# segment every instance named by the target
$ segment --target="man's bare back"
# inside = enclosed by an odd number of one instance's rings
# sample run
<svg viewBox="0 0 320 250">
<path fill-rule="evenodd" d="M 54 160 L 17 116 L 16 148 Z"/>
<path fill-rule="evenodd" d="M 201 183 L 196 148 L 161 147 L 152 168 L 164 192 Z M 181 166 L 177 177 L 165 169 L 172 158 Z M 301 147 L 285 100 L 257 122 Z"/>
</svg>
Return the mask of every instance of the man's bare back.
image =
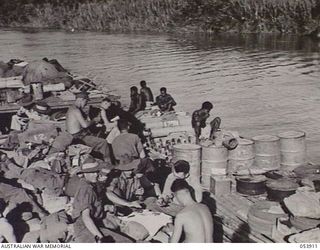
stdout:
<svg viewBox="0 0 320 250">
<path fill-rule="evenodd" d="M 86 122 L 79 108 L 74 105 L 73 105 L 69 107 L 69 108 L 66 115 L 66 127 L 67 131 L 71 134 L 75 134 L 79 132 L 84 128 L 86 128 Z"/>
<path fill-rule="evenodd" d="M 185 238 L 184 243 L 209 243 L 213 242 L 213 223 L 212 216 L 207 206 L 203 204 L 196 203 L 186 207 L 180 211 L 176 218 L 176 223 L 181 223 L 181 225 L 185 234 Z"/>
</svg>

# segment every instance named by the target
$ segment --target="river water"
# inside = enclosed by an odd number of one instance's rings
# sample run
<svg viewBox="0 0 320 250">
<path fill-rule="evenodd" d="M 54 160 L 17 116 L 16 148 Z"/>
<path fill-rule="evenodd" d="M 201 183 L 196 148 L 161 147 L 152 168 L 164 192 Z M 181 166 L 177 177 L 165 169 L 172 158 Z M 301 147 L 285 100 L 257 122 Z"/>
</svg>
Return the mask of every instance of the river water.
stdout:
<svg viewBox="0 0 320 250">
<path fill-rule="evenodd" d="M 213 37 L 191 35 L 185 36 L 150 34 L 113 34 L 88 32 L 74 33 L 52 31 L 30 32 L 7 30 L 0 30 L 0 48 L 1 60 L 6 61 L 12 58 L 21 58 L 31 61 L 45 57 L 57 59 L 72 72 L 91 77 L 122 97 L 122 104 L 129 104 L 129 87 L 139 84 L 140 80 L 146 80 L 156 96 L 159 92 L 159 88 L 165 86 L 179 104 L 176 109 L 191 112 L 207 100 L 214 103 L 212 114 L 222 118 L 222 127 L 232 130 L 236 130 L 246 138 L 261 134 L 276 134 L 281 131 L 297 129 L 307 132 L 309 160 L 313 162 L 320 162 L 320 48 L 319 44 L 306 38 L 270 35 L 258 36 L 234 36 L 228 35 Z"/>
</svg>

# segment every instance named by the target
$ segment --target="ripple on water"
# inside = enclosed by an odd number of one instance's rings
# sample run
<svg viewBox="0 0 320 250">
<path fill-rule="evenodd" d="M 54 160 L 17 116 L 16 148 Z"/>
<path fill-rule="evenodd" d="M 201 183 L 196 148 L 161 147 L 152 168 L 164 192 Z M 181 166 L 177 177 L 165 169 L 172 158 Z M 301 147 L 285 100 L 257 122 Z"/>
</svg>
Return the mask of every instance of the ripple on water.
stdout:
<svg viewBox="0 0 320 250">
<path fill-rule="evenodd" d="M 242 37 L 222 36 L 215 38 L 196 36 L 182 36 L 127 34 L 113 34 L 84 32 L 80 33 L 46 32 L 30 33 L 6 30 L 0 33 L 0 52 L 4 61 L 14 58 L 24 58 L 30 61 L 45 57 L 57 59 L 70 70 L 79 74 L 94 77 L 102 84 L 121 95 L 123 104 L 129 103 L 129 86 L 139 85 L 140 80 L 145 79 L 157 96 L 160 87 L 165 86 L 178 102 L 178 108 L 190 112 L 201 105 L 205 99 L 215 103 L 213 114 L 222 116 L 224 127 L 239 130 L 243 136 L 252 136 L 262 133 L 274 133 L 288 129 L 299 129 L 307 131 L 311 161 L 317 158 L 316 148 L 320 148 L 320 103 L 319 99 L 320 93 L 319 83 L 320 69 L 319 47 L 311 42 L 292 36 L 254 36 Z"/>
</svg>

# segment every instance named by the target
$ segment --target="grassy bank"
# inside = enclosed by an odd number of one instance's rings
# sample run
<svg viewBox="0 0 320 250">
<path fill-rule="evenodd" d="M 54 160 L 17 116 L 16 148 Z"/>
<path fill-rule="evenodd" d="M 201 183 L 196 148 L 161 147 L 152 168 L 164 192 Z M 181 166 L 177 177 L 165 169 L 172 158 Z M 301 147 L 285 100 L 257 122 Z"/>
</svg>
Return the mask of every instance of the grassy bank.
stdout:
<svg viewBox="0 0 320 250">
<path fill-rule="evenodd" d="M 319 26 L 320 12 L 320 5 L 317 0 L 79 0 L 0 0 L 0 25 L 7 27 L 24 27 L 66 29 L 109 31 L 165 31 L 200 32 L 270 32 L 293 33 L 307 33 Z"/>
</svg>

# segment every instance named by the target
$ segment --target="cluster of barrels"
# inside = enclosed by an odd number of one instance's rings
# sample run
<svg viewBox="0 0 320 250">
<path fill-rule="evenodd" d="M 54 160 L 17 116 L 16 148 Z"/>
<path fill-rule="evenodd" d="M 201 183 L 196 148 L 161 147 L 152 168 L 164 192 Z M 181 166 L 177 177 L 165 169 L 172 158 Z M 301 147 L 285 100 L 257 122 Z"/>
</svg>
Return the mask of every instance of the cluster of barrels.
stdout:
<svg viewBox="0 0 320 250">
<path fill-rule="evenodd" d="M 253 137 L 252 140 L 238 138 L 239 143 L 237 148 L 233 150 L 229 150 L 222 146 L 203 146 L 192 144 L 185 144 L 175 145 L 173 149 L 173 160 L 177 160 L 182 159 L 186 160 L 190 163 L 191 169 L 190 175 L 194 178 L 200 178 L 202 186 L 206 189 L 210 189 L 210 182 L 211 176 L 224 176 L 228 174 L 233 174 L 240 170 L 244 169 L 250 171 L 251 168 L 260 169 L 265 172 L 281 168 L 288 170 L 292 170 L 298 167 L 306 164 L 306 136 L 304 132 L 298 131 L 289 131 L 278 134 L 278 136 L 270 135 L 262 135 Z"/>
</svg>

